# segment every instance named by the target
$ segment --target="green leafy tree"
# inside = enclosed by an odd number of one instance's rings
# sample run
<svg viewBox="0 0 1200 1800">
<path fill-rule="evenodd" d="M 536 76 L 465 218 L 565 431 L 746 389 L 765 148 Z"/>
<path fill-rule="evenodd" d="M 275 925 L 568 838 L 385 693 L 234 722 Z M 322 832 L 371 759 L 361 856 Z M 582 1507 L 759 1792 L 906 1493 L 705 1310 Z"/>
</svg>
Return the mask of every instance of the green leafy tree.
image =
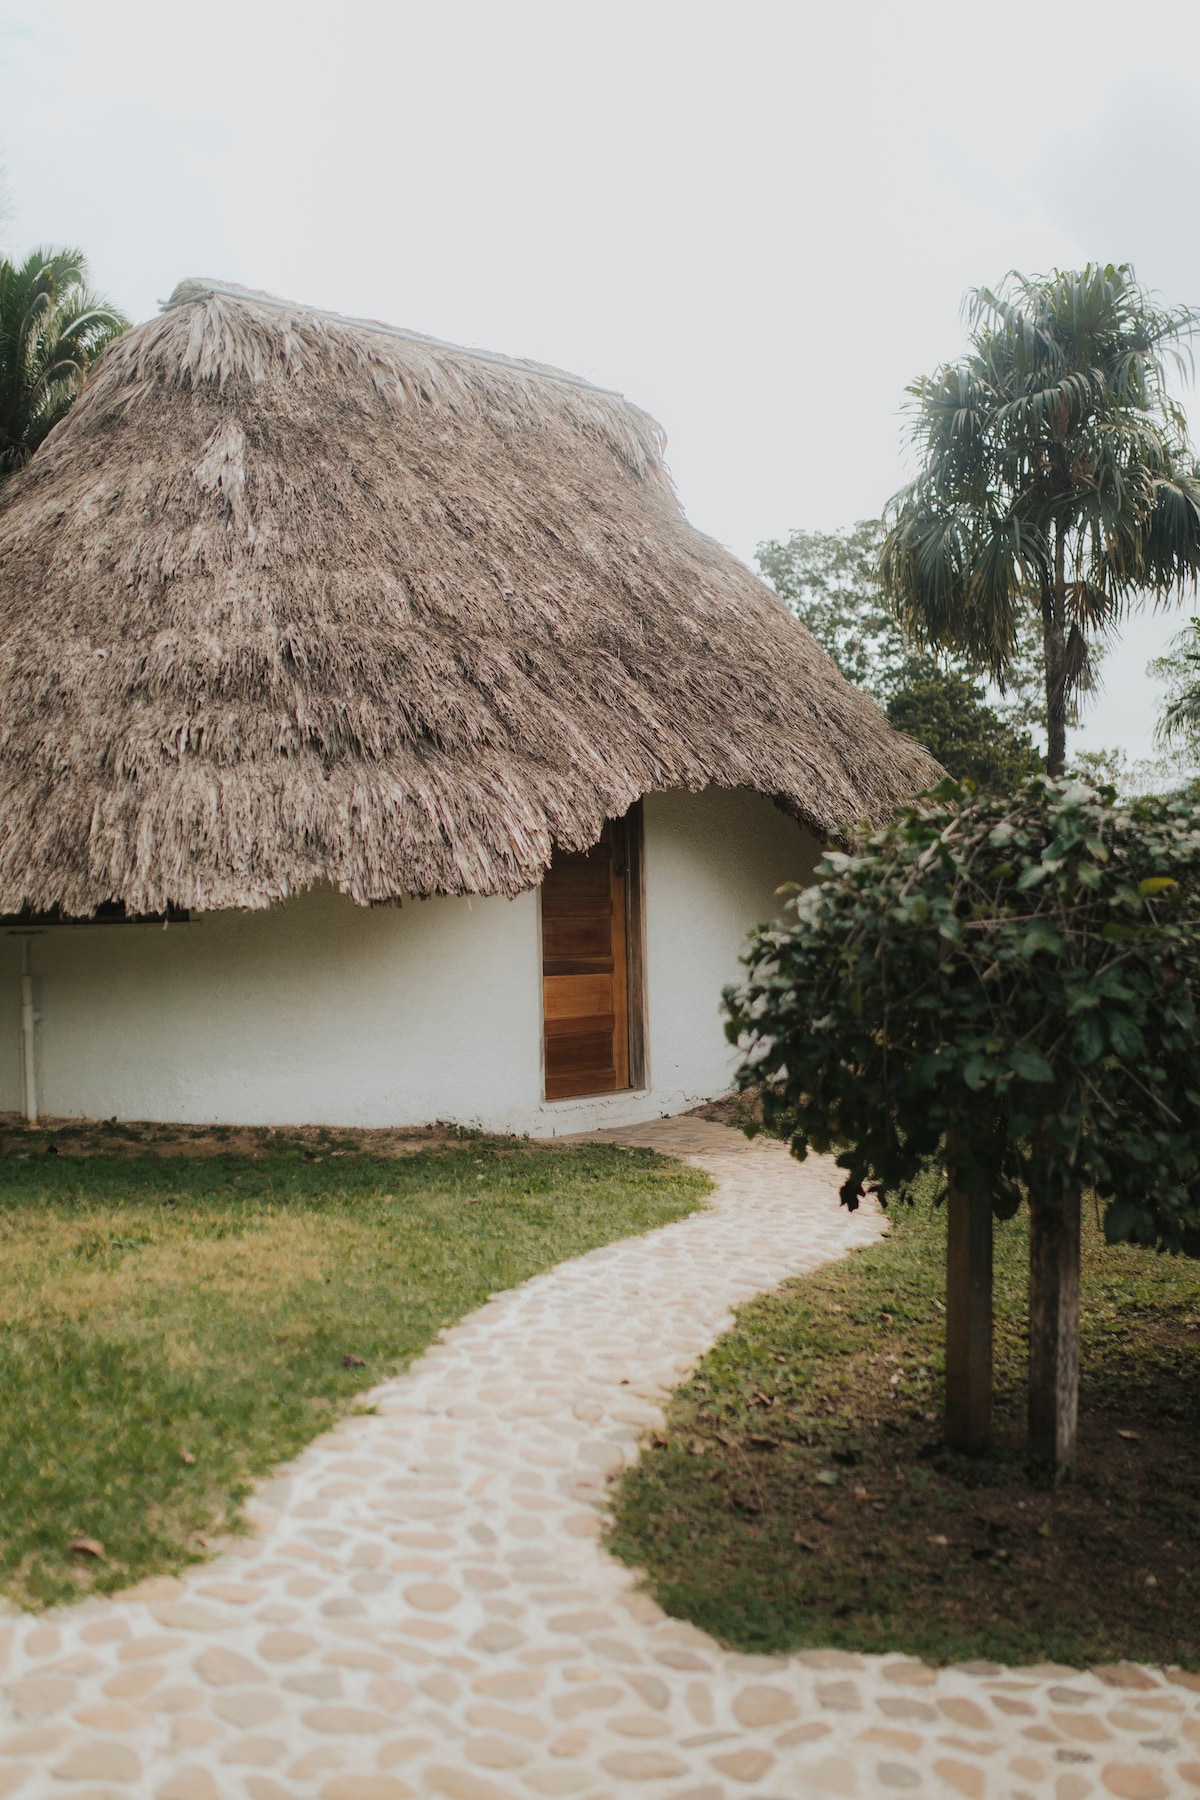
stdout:
<svg viewBox="0 0 1200 1800">
<path fill-rule="evenodd" d="M 789 1132 L 794 1153 L 835 1150 L 846 1175 L 841 1197 L 852 1208 L 870 1180 L 886 1199 L 910 1197 L 915 1177 L 936 1157 L 947 1170 L 950 1213 L 947 1343 L 947 1436 L 961 1448 L 983 1448 L 991 1427 L 991 1217 L 1012 1215 L 1025 1196 L 1031 1218 L 1029 1430 L 1031 1452 L 1065 1466 L 1073 1460 L 1077 1396 L 1079 1239 L 1081 1191 L 1091 1187 L 1104 1207 L 1107 1236 L 1200 1256 L 1200 1094 L 1193 1083 L 1200 1051 L 1200 822 L 1188 797 L 1120 804 L 1113 789 L 1035 776 L 1014 799 L 972 794 L 949 781 L 849 854 L 828 855 L 819 881 L 791 903 L 792 918 L 751 938 L 743 986 L 727 990 L 728 1034 L 744 1051 L 740 1085 L 764 1085 L 766 1119 Z"/>
<path fill-rule="evenodd" d="M 1042 770 L 1043 760 L 1029 736 L 1017 730 L 987 704 L 982 687 L 958 672 L 941 670 L 934 662 L 914 658 L 906 667 L 906 676 L 887 702 L 886 711 L 890 724 L 918 741 L 933 754 L 951 777 L 997 792 L 1012 792 L 1029 776 Z"/>
<path fill-rule="evenodd" d="M 1031 279 L 1014 273 L 999 290 L 979 289 L 967 298 L 971 351 L 912 384 L 912 435 L 922 463 L 916 480 L 892 500 L 881 566 L 885 596 L 906 630 L 921 644 L 954 650 L 1002 683 L 1031 632 L 1041 642 L 1050 773 L 1063 772 L 1073 704 L 1092 686 L 1096 643 L 1140 600 L 1181 595 L 1200 573 L 1200 472 L 1189 446 L 1183 412 L 1166 390 L 1167 366 L 1199 315 L 1153 305 L 1127 265 L 1084 268 Z"/>
<path fill-rule="evenodd" d="M 830 533 L 794 531 L 787 540 L 761 544 L 756 559 L 763 573 L 848 679 L 872 694 L 895 725 L 929 749 L 951 775 L 988 787 L 1010 788 L 1041 767 L 1041 760 L 1021 722 L 1037 721 L 1037 703 L 1027 704 L 1031 688 L 1026 669 L 1015 672 L 1020 701 L 1002 713 L 988 703 L 982 687 L 960 660 L 915 649 L 884 604 L 879 569 L 885 533 L 881 520 L 864 520 L 849 530 Z"/>
<path fill-rule="evenodd" d="M 23 466 L 75 399 L 89 366 L 106 345 L 127 328 L 128 320 L 88 288 L 85 262 L 80 251 L 39 249 L 19 265 L 0 259 L 0 479 Z"/>
<path fill-rule="evenodd" d="M 1158 756 L 1132 759 L 1120 748 L 1078 750 L 1073 753 L 1068 771 L 1095 786 L 1112 785 L 1124 799 L 1141 798 L 1180 793 L 1194 784 L 1197 776 L 1196 758 L 1185 744 L 1166 746 Z"/>
<path fill-rule="evenodd" d="M 771 540 L 759 546 L 756 557 L 761 572 L 852 683 L 868 691 L 884 706 L 902 678 L 913 651 L 900 625 L 886 608 L 880 583 L 879 565 L 885 534 L 881 520 L 861 520 L 850 529 L 832 532 L 793 531 L 785 541 Z"/>
<path fill-rule="evenodd" d="M 1200 618 L 1193 618 L 1186 627 L 1173 638 L 1166 654 L 1152 661 L 1147 671 L 1166 685 L 1166 704 L 1155 735 L 1161 747 L 1182 748 L 1195 752 L 1200 751 Z"/>
</svg>

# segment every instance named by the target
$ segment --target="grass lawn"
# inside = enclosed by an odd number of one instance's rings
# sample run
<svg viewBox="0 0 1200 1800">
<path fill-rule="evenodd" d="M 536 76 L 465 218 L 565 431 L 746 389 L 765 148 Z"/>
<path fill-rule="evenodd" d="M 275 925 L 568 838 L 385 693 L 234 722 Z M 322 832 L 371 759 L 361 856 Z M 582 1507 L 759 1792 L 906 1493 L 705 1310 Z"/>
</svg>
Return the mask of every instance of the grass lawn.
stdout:
<svg viewBox="0 0 1200 1800">
<path fill-rule="evenodd" d="M 666 1430 L 617 1490 L 610 1549 L 648 1573 L 650 1589 L 663 1606 L 742 1650 L 776 1652 L 821 1645 L 860 1651 L 905 1651 L 937 1663 L 970 1658 L 1086 1665 L 1128 1658 L 1200 1668 L 1200 1265 L 1129 1248 L 1108 1249 L 1093 1220 L 1085 1234 L 1080 1447 L 1078 1477 L 1056 1489 L 1031 1477 L 1022 1459 L 1027 1233 L 1023 1215 L 996 1230 L 998 1449 L 980 1460 L 951 1455 L 941 1445 L 945 1212 L 925 1205 L 897 1209 L 888 1239 L 750 1304 L 672 1403 Z"/>
<path fill-rule="evenodd" d="M 384 1156 L 362 1149 L 362 1135 L 258 1133 L 244 1154 L 204 1154 L 162 1132 L 72 1130 L 57 1134 L 6 1132 L 0 1164 L 0 1588 L 31 1608 L 117 1587 L 201 1557 L 211 1536 L 237 1527 L 237 1509 L 255 1477 L 291 1456 L 354 1404 L 356 1394 L 407 1365 L 446 1326 L 500 1290 L 597 1245 L 677 1219 L 696 1207 L 710 1184 L 704 1175 L 650 1152 L 598 1145 L 553 1147 L 484 1138 L 403 1146 L 408 1154 Z M 102 1557 L 69 1548 L 85 1536 L 104 1548 Z"/>
</svg>

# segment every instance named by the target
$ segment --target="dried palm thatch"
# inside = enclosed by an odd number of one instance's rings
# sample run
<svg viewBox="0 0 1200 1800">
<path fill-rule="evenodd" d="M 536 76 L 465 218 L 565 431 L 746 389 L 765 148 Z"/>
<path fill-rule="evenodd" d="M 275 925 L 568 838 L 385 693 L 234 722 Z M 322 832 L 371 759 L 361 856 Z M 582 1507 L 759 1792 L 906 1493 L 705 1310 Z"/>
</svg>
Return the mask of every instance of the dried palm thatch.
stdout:
<svg viewBox="0 0 1200 1800">
<path fill-rule="evenodd" d="M 659 427 L 627 401 L 564 374 L 207 283 L 182 283 L 160 316 L 122 336 L 102 357 L 71 414 L 0 494 L 0 912 L 56 907 L 79 917 L 114 899 L 133 912 L 265 906 L 324 879 L 362 903 L 428 893 L 514 894 L 538 884 L 555 844 L 580 849 L 647 790 L 715 784 L 764 791 L 823 833 L 884 813 L 940 771 L 838 672 L 767 588 L 683 518 L 664 467 Z"/>
</svg>

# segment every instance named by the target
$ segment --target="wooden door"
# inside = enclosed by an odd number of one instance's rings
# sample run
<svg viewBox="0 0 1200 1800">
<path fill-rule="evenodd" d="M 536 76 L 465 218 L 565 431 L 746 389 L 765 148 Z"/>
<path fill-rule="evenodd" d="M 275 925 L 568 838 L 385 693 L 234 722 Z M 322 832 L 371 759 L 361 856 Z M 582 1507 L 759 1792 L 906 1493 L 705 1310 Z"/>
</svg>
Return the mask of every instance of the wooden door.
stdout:
<svg viewBox="0 0 1200 1800">
<path fill-rule="evenodd" d="M 546 1099 L 551 1100 L 618 1090 L 630 1086 L 628 946 L 629 824 L 624 820 L 608 823 L 599 842 L 585 853 L 555 853 L 542 887 L 542 945 Z"/>
</svg>

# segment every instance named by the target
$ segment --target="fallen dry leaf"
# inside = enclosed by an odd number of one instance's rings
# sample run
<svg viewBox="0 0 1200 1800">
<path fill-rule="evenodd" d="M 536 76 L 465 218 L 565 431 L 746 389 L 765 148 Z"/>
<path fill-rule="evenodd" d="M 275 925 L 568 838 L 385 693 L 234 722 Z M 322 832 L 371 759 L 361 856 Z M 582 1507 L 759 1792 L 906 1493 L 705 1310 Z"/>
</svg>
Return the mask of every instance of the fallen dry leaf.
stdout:
<svg viewBox="0 0 1200 1800">
<path fill-rule="evenodd" d="M 104 1559 L 106 1555 L 104 1547 L 97 1539 L 87 1536 L 80 1536 L 71 1542 L 69 1549 L 74 1554 L 96 1559 Z"/>
<path fill-rule="evenodd" d="M 1127 1441 L 1134 1442 L 1140 1442 L 1140 1434 L 1136 1431 L 1118 1428 L 1116 1434 L 1119 1437 Z"/>
<path fill-rule="evenodd" d="M 187 1450 L 180 1451 L 180 1460 L 187 1465 L 193 1465 L 196 1460 L 195 1454 Z"/>
</svg>

